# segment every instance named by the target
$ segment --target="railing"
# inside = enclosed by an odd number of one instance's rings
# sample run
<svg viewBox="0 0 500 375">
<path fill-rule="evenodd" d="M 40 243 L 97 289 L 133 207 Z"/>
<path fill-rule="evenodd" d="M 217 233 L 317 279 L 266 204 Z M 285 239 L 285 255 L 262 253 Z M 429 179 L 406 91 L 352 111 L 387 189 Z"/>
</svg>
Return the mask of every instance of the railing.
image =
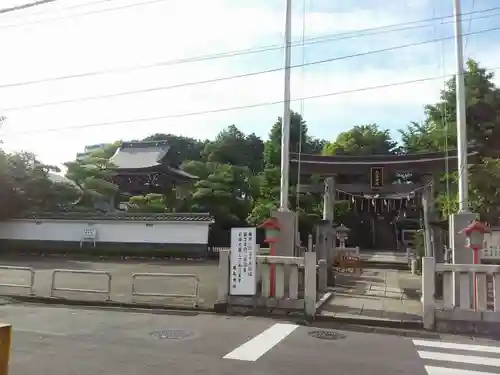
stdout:
<svg viewBox="0 0 500 375">
<path fill-rule="evenodd" d="M 194 274 L 154 273 L 133 273 L 131 279 L 131 302 L 134 302 L 134 297 L 156 297 L 171 298 L 188 299 L 192 300 L 193 307 L 197 307 L 200 301 L 199 290 L 200 281 L 198 276 Z M 100 294 L 106 296 L 106 301 L 112 301 L 112 275 L 109 271 L 87 270 L 55 269 L 51 271 L 50 285 L 49 285 L 50 297 L 57 297 L 55 292 L 68 292 L 79 293 Z M 147 292 L 139 292 L 137 289 L 137 278 L 158 278 L 183 279 L 192 280 L 193 293 L 171 293 Z M 36 272 L 33 268 L 27 267 L 8 266 L 0 265 L 0 270 L 13 271 L 23 271 L 28 273 L 27 279 L 27 283 L 0 283 L 0 287 L 7 287 L 27 289 L 30 296 L 49 297 L 44 294 L 37 294 L 34 289 Z M 84 280 L 76 278 L 64 279 L 56 278 L 61 274 L 68 274 L 76 276 L 81 275 L 90 275 L 95 276 L 89 288 L 79 288 L 62 286 L 65 284 L 72 286 L 82 284 L 88 284 L 89 280 Z M 101 289 L 96 289 L 91 285 L 96 283 L 95 277 L 105 276 L 106 286 Z M 2 291 L 0 295 L 12 295 Z"/>
<path fill-rule="evenodd" d="M 230 251 L 224 250 L 219 253 L 219 269 L 218 302 L 223 304 L 236 305 L 269 307 L 304 310 L 307 315 L 314 316 L 316 309 L 317 282 L 316 252 L 305 252 L 303 257 L 290 257 L 258 255 L 256 259 L 257 266 L 256 279 L 256 294 L 252 296 L 235 296 L 229 295 L 230 275 Z M 326 263 L 323 259 L 320 263 L 319 282 L 326 284 Z M 274 266 L 275 284 L 273 297 L 271 295 L 270 265 Z"/>
<path fill-rule="evenodd" d="M 0 266 L 0 270 L 8 270 L 28 272 L 29 276 L 28 277 L 28 283 L 24 284 L 1 283 L 0 282 L 0 287 L 8 287 L 28 289 L 29 296 L 34 294 L 33 287 L 34 289 L 35 276 L 35 272 L 33 268 L 28 267 L 6 266 Z"/>
<path fill-rule="evenodd" d="M 60 269 L 56 269 L 52 271 L 51 285 L 50 288 L 50 296 L 54 297 L 54 291 L 75 292 L 87 293 L 98 294 L 105 294 L 107 297 L 107 301 L 111 301 L 111 287 L 112 277 L 110 272 L 104 271 L 80 270 Z M 87 289 L 65 288 L 55 287 L 56 275 L 61 273 L 74 274 L 102 275 L 107 277 L 107 289 L 100 290 L 98 289 Z"/>
<path fill-rule="evenodd" d="M 232 249 L 229 247 L 214 247 L 210 246 L 209 249 L 209 255 L 218 256 L 218 254 L 222 251 L 229 251 Z M 270 251 L 270 249 L 268 248 L 264 248 L 258 247 L 259 249 L 259 254 L 264 255 L 268 255 Z"/>
<path fill-rule="evenodd" d="M 424 257 L 422 261 L 422 295 L 424 328 L 432 328 L 438 320 L 462 320 L 500 322 L 500 265 L 449 264 L 435 263 L 434 257 Z M 434 297 L 436 286 L 436 273 L 443 273 L 443 301 L 436 301 Z"/>
<path fill-rule="evenodd" d="M 183 298 L 192 299 L 193 307 L 195 307 L 198 305 L 199 295 L 199 279 L 197 275 L 191 274 L 184 274 L 162 273 L 134 273 L 132 276 L 132 297 L 142 296 L 151 297 L 176 298 Z M 138 277 L 151 278 L 167 278 L 186 279 L 193 280 L 193 293 L 189 294 L 173 293 L 152 293 L 138 292 L 136 286 L 136 281 Z"/>
<path fill-rule="evenodd" d="M 485 248 L 480 251 L 480 258 L 481 260 L 492 261 L 500 261 L 500 246 L 496 245 L 492 246 L 489 246 Z"/>
</svg>

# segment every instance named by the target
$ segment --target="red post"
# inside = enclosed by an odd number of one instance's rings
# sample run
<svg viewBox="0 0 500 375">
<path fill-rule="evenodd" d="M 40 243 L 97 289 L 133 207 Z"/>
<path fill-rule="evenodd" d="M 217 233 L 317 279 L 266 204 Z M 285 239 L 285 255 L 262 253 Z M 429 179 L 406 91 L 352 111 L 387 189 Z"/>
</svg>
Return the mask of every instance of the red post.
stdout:
<svg viewBox="0 0 500 375">
<path fill-rule="evenodd" d="M 474 290 L 473 295 L 474 300 L 473 304 L 474 310 L 478 311 L 477 310 L 478 303 L 477 302 L 477 276 L 475 272 L 473 274 L 473 286 Z M 479 264 L 479 248 L 475 247 L 473 247 L 473 264 Z"/>
<path fill-rule="evenodd" d="M 274 264 L 270 264 L 270 297 L 274 297 L 275 295 L 275 266 Z M 270 256 L 275 256 L 275 244 L 274 242 L 270 242 Z"/>
</svg>

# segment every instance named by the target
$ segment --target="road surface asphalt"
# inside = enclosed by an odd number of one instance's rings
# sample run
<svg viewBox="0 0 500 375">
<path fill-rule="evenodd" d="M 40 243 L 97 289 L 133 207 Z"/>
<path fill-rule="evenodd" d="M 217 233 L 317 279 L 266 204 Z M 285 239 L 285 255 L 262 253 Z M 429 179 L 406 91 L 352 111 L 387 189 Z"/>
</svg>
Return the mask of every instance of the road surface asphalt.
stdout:
<svg viewBox="0 0 500 375">
<path fill-rule="evenodd" d="M 322 329 L 295 325 L 291 323 L 256 317 L 232 317 L 208 314 L 153 314 L 149 313 L 34 305 L 5 305 L 0 307 L 1 321 L 13 325 L 13 347 L 11 359 L 11 373 L 17 375 L 48 374 L 81 375 L 105 374 L 110 375 L 140 375 L 161 374 L 190 375 L 198 374 L 231 375 L 302 375 L 306 374 L 363 375 L 475 375 L 500 374 L 500 343 L 487 340 L 480 341 L 449 336 L 434 340 L 420 339 L 391 335 Z"/>
</svg>

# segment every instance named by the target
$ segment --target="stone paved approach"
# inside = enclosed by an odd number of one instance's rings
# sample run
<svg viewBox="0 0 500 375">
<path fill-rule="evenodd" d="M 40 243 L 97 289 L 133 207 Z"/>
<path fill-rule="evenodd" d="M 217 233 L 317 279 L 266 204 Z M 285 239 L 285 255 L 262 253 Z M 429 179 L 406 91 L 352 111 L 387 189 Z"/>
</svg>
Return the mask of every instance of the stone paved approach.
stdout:
<svg viewBox="0 0 500 375">
<path fill-rule="evenodd" d="M 334 289 L 334 296 L 323 308 L 320 315 L 344 318 L 385 320 L 390 321 L 421 321 L 420 286 L 420 276 L 415 276 L 405 271 L 367 269 L 362 271 L 361 276 L 342 274 L 337 276 L 337 285 Z"/>
<path fill-rule="evenodd" d="M 13 324 L 13 345 L 11 365 L 11 373 L 18 375 L 47 374 L 82 375 L 152 375 L 163 374 L 190 375 L 196 374 L 219 375 L 294 375 L 315 374 L 356 375 L 425 375 L 424 363 L 419 357 L 410 338 L 387 335 L 341 331 L 329 331 L 337 334 L 337 340 L 324 340 L 315 338 L 309 335 L 319 329 L 292 325 L 261 318 L 228 317 L 209 314 L 188 316 L 152 314 L 41 306 L 5 305 L 0 310 L 1 321 Z"/>
<path fill-rule="evenodd" d="M 125 261 L 78 261 L 61 258 L 46 258 L 38 259 L 0 259 L 0 265 L 30 267 L 36 270 L 35 283 L 34 289 L 37 296 L 49 297 L 50 293 L 51 274 L 53 269 L 92 270 L 109 271 L 112 276 L 111 296 L 113 301 L 124 303 L 131 302 L 132 273 L 161 273 L 194 274 L 200 278 L 200 307 L 212 308 L 217 296 L 217 262 L 211 261 Z M 161 293 L 193 293 L 193 281 L 189 279 L 156 278 L 140 279 L 137 284 L 138 292 Z M 92 289 L 102 290 L 106 288 L 107 282 L 105 276 L 97 275 L 67 274 L 58 274 L 56 280 L 56 286 L 67 288 Z M 0 284 L 28 284 L 28 273 L 14 270 L 0 270 Z M 135 297 L 134 302 L 148 302 L 158 304 L 165 304 L 187 306 L 192 306 L 189 300 L 152 297 Z M 101 294 L 62 292 L 57 291 L 54 296 L 82 300 L 104 300 L 105 296 Z M 27 294 L 27 291 L 20 288 L 8 287 L 0 287 L 0 294 Z"/>
</svg>

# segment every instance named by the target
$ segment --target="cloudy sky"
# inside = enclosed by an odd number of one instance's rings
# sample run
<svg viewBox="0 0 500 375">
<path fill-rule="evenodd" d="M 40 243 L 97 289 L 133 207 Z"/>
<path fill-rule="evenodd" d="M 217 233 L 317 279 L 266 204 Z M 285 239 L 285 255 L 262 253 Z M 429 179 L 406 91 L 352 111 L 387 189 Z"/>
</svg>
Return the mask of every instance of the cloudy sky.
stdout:
<svg viewBox="0 0 500 375">
<path fill-rule="evenodd" d="M 0 31 L 2 43 L 0 70 L 0 112 L 8 118 L 2 129 L 4 145 L 8 150 L 28 150 L 36 153 L 45 162 L 58 163 L 70 160 L 87 144 L 140 138 L 158 132 L 212 139 L 220 130 L 233 123 L 242 130 L 266 137 L 271 124 L 283 113 L 283 104 L 259 105 L 281 101 L 283 97 L 283 62 L 284 0 L 60 0 L 51 5 L 0 15 Z M 395 133 L 410 121 L 420 121 L 423 116 L 423 105 L 436 100 L 443 85 L 443 79 L 354 92 L 364 88 L 449 75 L 455 71 L 452 39 L 375 53 L 363 53 L 453 36 L 453 26 L 448 17 L 433 22 L 405 23 L 432 18 L 446 17 L 452 15 L 452 0 L 414 0 L 398 1 L 376 0 L 339 1 L 321 0 L 295 0 L 293 10 L 294 65 L 307 64 L 292 70 L 292 109 L 301 111 L 308 122 L 311 135 L 328 139 L 357 124 L 375 122 Z M 464 18 L 464 32 L 476 32 L 500 27 L 500 7 L 495 0 L 462 0 L 462 12 L 478 12 Z M 500 31 L 493 30 L 466 37 L 466 56 L 473 57 L 489 68 L 500 68 Z M 168 63 L 176 60 L 261 47 L 260 52 L 205 59 L 196 62 Z M 196 82 L 274 69 L 278 71 L 208 84 L 192 84 Z M 103 70 L 109 73 L 69 79 L 49 80 L 62 76 L 83 74 Z M 1 7 L 25 3 L 29 0 L 1 0 Z M 361 31 L 395 24 L 402 24 L 391 28 Z M 131 91 L 144 91 L 137 94 L 110 96 Z M 154 68 L 124 69 L 157 64 Z M 334 61 L 307 65 L 312 62 L 329 59 Z M 322 96 L 300 102 L 300 97 Z M 16 84 L 42 80 L 39 84 Z M 497 6 L 498 10 L 480 12 Z"/>
</svg>

